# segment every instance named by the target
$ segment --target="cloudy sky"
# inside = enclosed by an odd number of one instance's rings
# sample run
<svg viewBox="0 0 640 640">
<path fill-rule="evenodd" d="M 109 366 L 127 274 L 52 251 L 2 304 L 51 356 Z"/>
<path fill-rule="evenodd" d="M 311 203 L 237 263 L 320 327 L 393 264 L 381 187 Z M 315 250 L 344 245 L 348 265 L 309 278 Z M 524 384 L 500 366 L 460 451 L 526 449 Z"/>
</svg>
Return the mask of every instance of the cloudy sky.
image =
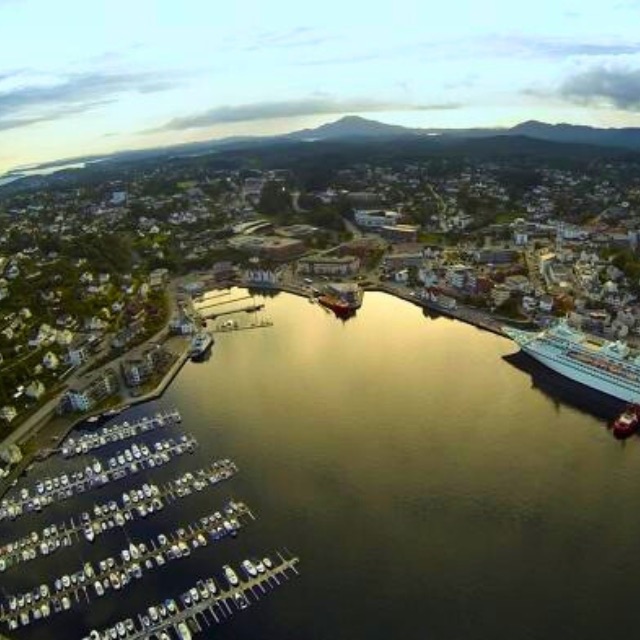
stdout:
<svg viewBox="0 0 640 640">
<path fill-rule="evenodd" d="M 640 0 L 587 1 L 543 0 L 523 4 L 512 0 L 451 0 L 432 4 L 424 0 L 291 2 L 286 0 L 226 2 L 203 0 L 0 0 L 0 171 L 48 160 L 242 134 L 272 134 L 321 124 L 351 113 L 391 123 L 427 127 L 510 126 L 526 119 L 610 126 L 640 126 Z"/>
</svg>

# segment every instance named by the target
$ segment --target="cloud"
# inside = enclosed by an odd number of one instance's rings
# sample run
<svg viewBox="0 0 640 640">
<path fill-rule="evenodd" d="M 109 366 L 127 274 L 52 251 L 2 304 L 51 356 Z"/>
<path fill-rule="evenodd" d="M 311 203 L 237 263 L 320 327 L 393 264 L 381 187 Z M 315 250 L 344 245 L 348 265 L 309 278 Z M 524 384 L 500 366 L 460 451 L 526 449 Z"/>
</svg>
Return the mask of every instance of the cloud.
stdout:
<svg viewBox="0 0 640 640">
<path fill-rule="evenodd" d="M 234 106 L 228 105 L 216 107 L 194 115 L 175 118 L 152 132 L 203 128 L 223 124 L 296 117 L 318 115 L 391 111 L 421 111 L 459 108 L 461 105 L 452 103 L 440 104 L 408 104 L 370 100 L 347 100 L 343 101 L 322 97 L 315 97 L 306 99 L 272 102 L 261 102 Z"/>
<path fill-rule="evenodd" d="M 167 90 L 177 85 L 176 80 L 148 73 L 121 73 L 117 74 L 85 73 L 72 75 L 55 84 L 22 86 L 0 92 L 0 130 L 5 130 L 63 118 L 63 117 L 84 112 L 114 101 L 119 94 L 131 92 L 152 93 Z"/>
<path fill-rule="evenodd" d="M 485 45 L 489 50 L 502 55 L 529 57 L 562 58 L 573 56 L 611 56 L 635 54 L 640 52 L 640 42 L 596 41 L 584 41 L 567 38 L 554 38 L 519 36 L 502 36 L 496 35 L 486 40 Z"/>
<path fill-rule="evenodd" d="M 115 102 L 112 100 L 103 100 L 72 106 L 74 105 L 61 106 L 50 109 L 40 115 L 15 117 L 0 117 L 0 131 L 2 131 L 24 127 L 44 122 L 48 122 L 62 119 L 69 116 L 79 114 L 89 110 L 103 106 Z"/>
<path fill-rule="evenodd" d="M 558 93 L 564 99 L 583 104 L 597 104 L 611 106 L 624 110 L 633 111 L 640 111 L 640 69 L 610 69 L 602 67 L 598 67 L 574 75 L 563 82 Z"/>
<path fill-rule="evenodd" d="M 254 51 L 266 49 L 274 49 L 307 47 L 319 45 L 336 39 L 336 36 L 323 34 L 310 27 L 303 26 L 283 31 L 270 31 L 259 34 L 250 45 L 244 47 L 244 51 Z"/>
<path fill-rule="evenodd" d="M 400 45 L 370 47 L 366 49 L 322 57 L 302 58 L 292 63 L 298 66 L 326 66 L 356 64 L 384 60 L 400 59 L 415 56 L 422 56 L 429 60 L 453 60 L 504 57 L 531 59 L 562 59 L 570 57 L 613 56 L 640 54 L 640 41 L 622 42 L 615 40 L 599 40 L 587 41 L 570 38 L 539 37 L 523 35 L 492 34 L 468 39 L 437 39 L 419 42 L 410 42 Z"/>
</svg>

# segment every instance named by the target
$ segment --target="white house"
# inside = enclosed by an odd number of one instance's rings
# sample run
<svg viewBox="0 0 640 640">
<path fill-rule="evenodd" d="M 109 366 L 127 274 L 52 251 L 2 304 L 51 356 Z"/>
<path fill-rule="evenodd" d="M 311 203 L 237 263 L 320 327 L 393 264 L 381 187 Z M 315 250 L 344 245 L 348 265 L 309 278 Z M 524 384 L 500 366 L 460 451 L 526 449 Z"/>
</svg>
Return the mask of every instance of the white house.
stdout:
<svg viewBox="0 0 640 640">
<path fill-rule="evenodd" d="M 67 359 L 70 365 L 75 366 L 79 366 L 84 363 L 88 359 L 88 355 L 87 350 L 84 344 L 77 343 L 69 345 L 67 353 Z"/>
<path fill-rule="evenodd" d="M 68 329 L 64 329 L 62 330 L 58 330 L 56 334 L 56 341 L 58 345 L 62 346 L 66 346 L 72 343 L 74 337 L 74 333 Z"/>
<path fill-rule="evenodd" d="M 45 392 L 45 388 L 43 383 L 38 380 L 34 380 L 26 387 L 25 391 L 25 395 L 31 399 L 38 400 Z"/>
<path fill-rule="evenodd" d="M 45 368 L 49 370 L 56 370 L 59 366 L 59 359 L 52 351 L 48 351 L 43 358 L 42 363 Z"/>
<path fill-rule="evenodd" d="M 554 306 L 554 300 L 552 296 L 547 295 L 540 298 L 539 305 L 540 310 L 547 313 L 552 311 Z"/>
<path fill-rule="evenodd" d="M 14 406 L 7 405 L 0 409 L 0 418 L 4 420 L 4 421 L 8 423 L 12 421 L 17 415 L 17 412 Z"/>
<path fill-rule="evenodd" d="M 363 210 L 355 210 L 354 217 L 356 224 L 362 227 L 369 228 L 380 228 L 384 226 L 395 226 L 400 218 L 400 214 L 394 211 L 374 210 L 365 209 Z"/>
<path fill-rule="evenodd" d="M 491 291 L 491 298 L 495 306 L 499 307 L 507 301 L 511 296 L 511 290 L 503 284 L 496 284 Z"/>
</svg>

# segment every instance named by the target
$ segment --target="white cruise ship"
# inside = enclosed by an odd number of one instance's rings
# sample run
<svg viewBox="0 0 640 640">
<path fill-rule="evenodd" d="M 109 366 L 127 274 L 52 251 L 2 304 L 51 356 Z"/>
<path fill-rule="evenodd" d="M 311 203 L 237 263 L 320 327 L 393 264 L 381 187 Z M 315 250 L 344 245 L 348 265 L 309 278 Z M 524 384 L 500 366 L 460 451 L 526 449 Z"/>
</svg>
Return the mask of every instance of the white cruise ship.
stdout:
<svg viewBox="0 0 640 640">
<path fill-rule="evenodd" d="M 540 332 L 532 332 L 503 327 L 503 332 L 518 344 L 523 351 L 551 369 L 575 381 L 602 392 L 631 403 L 640 404 L 640 354 L 632 354 L 628 346 L 622 341 L 605 341 L 590 337 L 578 330 L 572 328 L 565 321 L 561 321 L 551 327 Z"/>
</svg>

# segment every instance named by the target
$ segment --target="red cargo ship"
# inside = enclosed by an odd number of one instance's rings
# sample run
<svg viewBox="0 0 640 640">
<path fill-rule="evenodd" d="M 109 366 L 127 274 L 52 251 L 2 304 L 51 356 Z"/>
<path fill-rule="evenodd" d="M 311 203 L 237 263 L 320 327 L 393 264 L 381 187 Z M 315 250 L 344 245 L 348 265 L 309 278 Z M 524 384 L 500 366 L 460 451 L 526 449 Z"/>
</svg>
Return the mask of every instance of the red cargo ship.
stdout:
<svg viewBox="0 0 640 640">
<path fill-rule="evenodd" d="M 631 404 L 616 418 L 612 425 L 614 436 L 621 439 L 628 437 L 635 433 L 640 425 L 640 405 L 635 404 Z"/>
<path fill-rule="evenodd" d="M 338 317 L 345 318 L 355 314 L 356 309 L 350 304 L 338 297 L 330 295 L 322 295 L 318 297 L 319 303 L 333 311 Z"/>
</svg>

